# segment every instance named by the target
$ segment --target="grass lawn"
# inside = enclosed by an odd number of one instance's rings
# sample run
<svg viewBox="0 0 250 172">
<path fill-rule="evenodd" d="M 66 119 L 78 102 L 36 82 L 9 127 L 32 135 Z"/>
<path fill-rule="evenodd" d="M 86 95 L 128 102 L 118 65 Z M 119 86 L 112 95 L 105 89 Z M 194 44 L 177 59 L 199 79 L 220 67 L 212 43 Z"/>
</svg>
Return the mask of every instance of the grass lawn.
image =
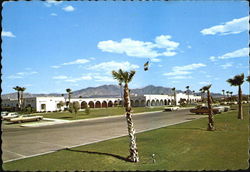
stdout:
<svg viewBox="0 0 250 172">
<path fill-rule="evenodd" d="M 74 113 L 66 112 L 56 112 L 42 113 L 38 113 L 34 115 L 41 115 L 46 118 L 64 119 L 69 120 L 83 119 L 92 118 L 109 116 L 122 115 L 126 112 L 125 111 L 123 107 L 114 107 L 112 108 L 108 108 L 94 109 L 90 109 L 90 113 L 88 116 L 84 111 L 80 111 L 75 115 Z M 152 108 L 146 107 L 132 107 L 133 113 L 147 112 L 156 111 L 161 111 L 163 110 L 165 106 L 159 106 L 157 107 L 150 107 Z"/>
<path fill-rule="evenodd" d="M 143 171 L 148 170 L 227 170 L 248 169 L 248 150 L 249 146 L 248 139 L 248 131 L 249 119 L 248 115 L 249 109 L 247 105 L 244 105 L 244 120 L 238 120 L 236 110 L 220 114 L 215 116 L 215 121 L 216 131 L 206 131 L 207 125 L 207 118 L 200 119 L 159 129 L 137 134 L 137 141 L 140 159 L 140 163 L 132 163 L 124 160 L 128 154 L 128 137 L 123 137 L 88 145 L 78 147 L 67 150 L 61 150 L 57 152 L 35 157 L 15 161 L 3 164 L 3 168 L 6 170 L 31 171 L 36 171 L 40 170 L 45 171 L 58 171 L 82 170 L 109 171 L 114 170 L 118 171 L 137 170 Z M 155 154 L 156 161 L 154 164 L 150 155 Z"/>
</svg>

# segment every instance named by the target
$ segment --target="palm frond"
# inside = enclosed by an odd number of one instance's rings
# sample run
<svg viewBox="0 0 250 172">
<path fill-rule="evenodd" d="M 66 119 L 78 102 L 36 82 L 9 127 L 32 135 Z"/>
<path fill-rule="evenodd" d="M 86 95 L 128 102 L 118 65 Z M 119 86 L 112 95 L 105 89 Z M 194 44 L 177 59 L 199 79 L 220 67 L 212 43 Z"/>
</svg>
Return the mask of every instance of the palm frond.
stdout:
<svg viewBox="0 0 250 172">
<path fill-rule="evenodd" d="M 123 72 L 120 68 L 118 71 L 119 72 L 114 71 L 113 69 L 112 74 L 112 75 L 114 79 L 118 80 L 119 84 L 121 83 L 121 85 L 124 81 L 123 76 L 122 77 Z"/>
<path fill-rule="evenodd" d="M 128 78 L 128 83 L 132 80 L 136 72 L 135 70 L 131 70 L 129 73 Z"/>
<path fill-rule="evenodd" d="M 250 82 L 250 75 L 248 76 L 247 77 L 246 81 L 249 82 Z"/>
</svg>

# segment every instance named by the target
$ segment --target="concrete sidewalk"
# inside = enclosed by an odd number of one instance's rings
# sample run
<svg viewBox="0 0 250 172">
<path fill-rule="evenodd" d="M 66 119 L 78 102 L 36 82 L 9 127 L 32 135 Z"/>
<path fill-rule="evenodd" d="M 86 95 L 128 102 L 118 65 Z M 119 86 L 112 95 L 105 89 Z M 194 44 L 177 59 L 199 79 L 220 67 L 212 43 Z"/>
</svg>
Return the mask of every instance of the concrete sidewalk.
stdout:
<svg viewBox="0 0 250 172">
<path fill-rule="evenodd" d="M 109 119 L 118 118 L 122 116 L 123 115 L 118 115 L 114 116 L 110 116 L 102 117 L 92 118 L 76 120 L 65 120 L 59 119 L 47 118 L 43 118 L 44 121 L 30 123 L 28 123 L 20 125 L 22 127 L 38 127 L 54 125 L 61 124 L 70 123 L 74 123 L 78 122 L 87 121 L 103 119 Z M 145 112 L 135 113 L 131 113 L 134 115 L 149 114 L 161 112 L 163 111 L 153 111 L 151 112 Z M 194 107 L 183 107 L 185 108 L 181 108 L 178 110 L 181 110 L 190 109 Z M 47 121 L 48 122 L 44 122 L 46 121 Z"/>
</svg>

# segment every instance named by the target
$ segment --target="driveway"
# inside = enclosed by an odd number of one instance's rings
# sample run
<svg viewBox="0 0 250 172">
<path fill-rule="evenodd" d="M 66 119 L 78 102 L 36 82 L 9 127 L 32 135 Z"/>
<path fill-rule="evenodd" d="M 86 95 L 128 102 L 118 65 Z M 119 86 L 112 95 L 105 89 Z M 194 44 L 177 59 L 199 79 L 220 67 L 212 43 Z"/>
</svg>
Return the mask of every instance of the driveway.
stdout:
<svg viewBox="0 0 250 172">
<path fill-rule="evenodd" d="M 125 116 L 121 116 L 117 117 L 113 117 L 101 119 L 96 119 L 83 121 L 79 122 L 60 124 L 55 125 L 51 126 L 46 126 L 34 128 L 20 128 L 16 127 L 12 128 L 3 128 L 2 137 L 2 149 L 3 153 L 2 158 L 4 162 L 15 160 L 38 155 L 44 154 L 55 151 L 60 149 L 74 147 L 102 141 L 127 135 L 127 126 Z M 134 126 L 137 133 L 155 129 L 188 121 L 204 117 L 207 115 L 190 115 L 188 110 L 180 110 L 173 112 L 164 112 L 146 113 L 138 115 L 133 115 Z"/>
</svg>

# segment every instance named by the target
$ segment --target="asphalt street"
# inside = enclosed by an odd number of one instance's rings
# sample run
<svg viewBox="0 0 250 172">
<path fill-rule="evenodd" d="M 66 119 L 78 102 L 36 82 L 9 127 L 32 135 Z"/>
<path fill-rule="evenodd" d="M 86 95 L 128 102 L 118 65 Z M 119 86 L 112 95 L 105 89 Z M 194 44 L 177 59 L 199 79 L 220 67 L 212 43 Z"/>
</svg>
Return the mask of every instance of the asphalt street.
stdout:
<svg viewBox="0 0 250 172">
<path fill-rule="evenodd" d="M 123 136 L 127 135 L 127 127 L 126 123 L 125 116 L 121 116 L 117 117 L 114 117 L 103 119 L 90 120 L 72 123 L 59 124 L 51 126 L 46 126 L 34 128 L 7 128 L 3 127 L 2 138 L 2 152 L 3 150 L 2 158 L 4 162 L 15 160 L 38 155 L 47 153 L 55 151 L 61 149 L 73 147 L 93 143 Z M 178 110 L 180 111 L 169 112 L 165 112 L 147 113 L 133 116 L 133 120 L 136 133 L 147 131 L 192 120 L 206 116 L 202 115 L 190 115 L 189 110 Z"/>
</svg>

